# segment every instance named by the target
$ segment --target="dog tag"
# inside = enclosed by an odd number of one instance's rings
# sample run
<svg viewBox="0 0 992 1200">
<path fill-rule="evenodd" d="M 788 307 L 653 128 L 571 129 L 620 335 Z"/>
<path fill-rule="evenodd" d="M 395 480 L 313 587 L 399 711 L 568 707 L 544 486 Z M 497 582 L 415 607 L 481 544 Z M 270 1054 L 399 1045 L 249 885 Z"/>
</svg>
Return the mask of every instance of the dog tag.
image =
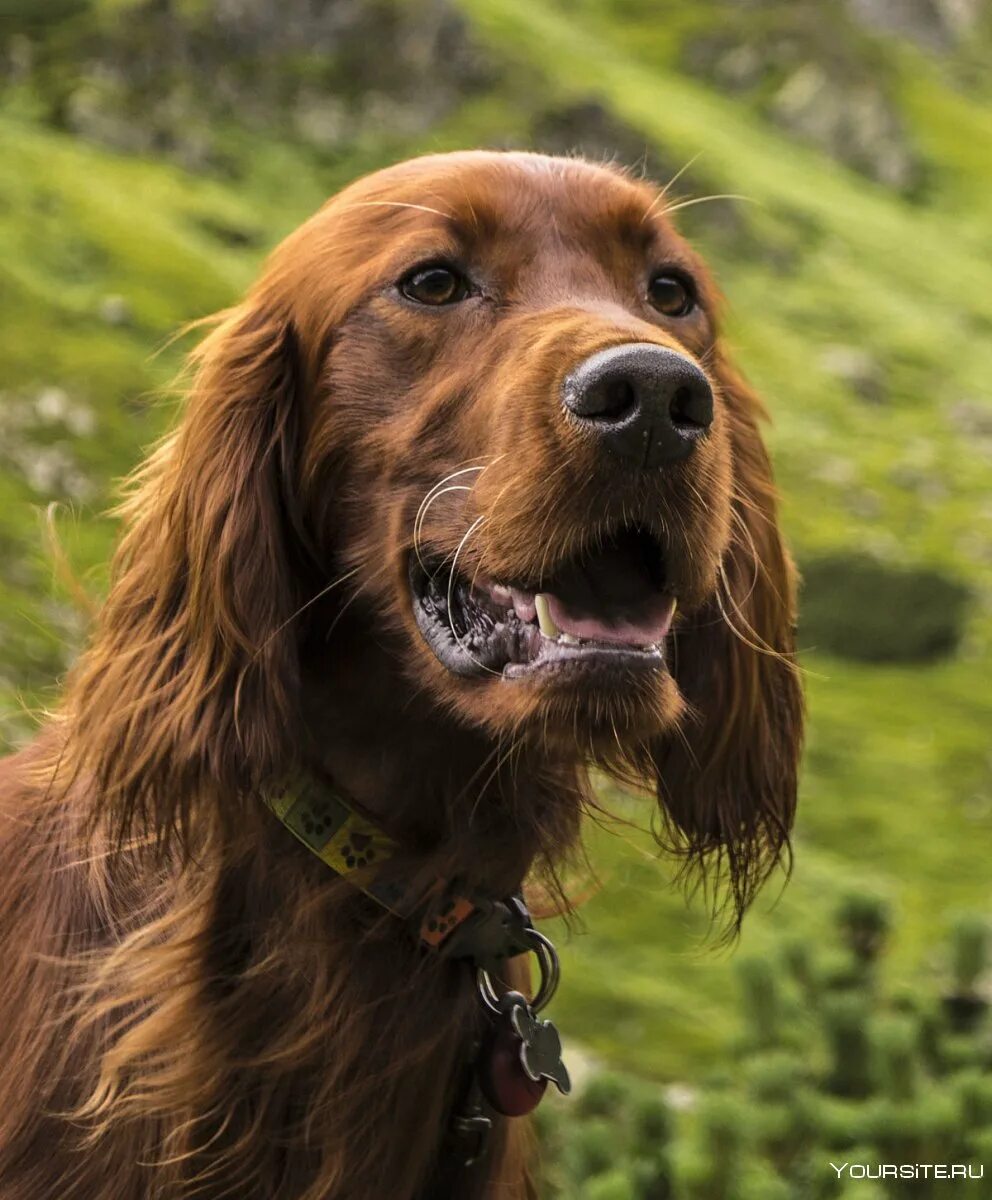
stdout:
<svg viewBox="0 0 992 1200">
<path fill-rule="evenodd" d="M 509 1007 L 509 1018 L 511 1026 L 521 1041 L 519 1057 L 525 1072 L 532 1081 L 552 1081 L 562 1095 L 568 1095 L 571 1089 L 570 1075 L 562 1059 L 562 1047 L 560 1035 L 552 1021 L 539 1019 L 521 995 L 517 994 L 515 1001 Z"/>
<path fill-rule="evenodd" d="M 539 1020 L 522 993 L 511 991 L 501 996 L 496 1026 L 480 1063 L 480 1084 L 489 1102 L 501 1115 L 518 1116 L 531 1112 L 542 1099 L 549 1082 L 553 1082 L 562 1094 L 568 1094 L 571 1088 L 569 1074 L 562 1060 L 560 1035 L 552 1022 Z"/>
</svg>

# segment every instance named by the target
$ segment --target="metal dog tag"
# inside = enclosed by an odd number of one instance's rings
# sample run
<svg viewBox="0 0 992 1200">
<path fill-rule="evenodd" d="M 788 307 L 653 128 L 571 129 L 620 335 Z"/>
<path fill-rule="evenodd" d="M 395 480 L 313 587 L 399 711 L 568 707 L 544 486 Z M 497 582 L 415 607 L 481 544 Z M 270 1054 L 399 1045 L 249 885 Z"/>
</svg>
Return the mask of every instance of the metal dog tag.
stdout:
<svg viewBox="0 0 992 1200">
<path fill-rule="evenodd" d="M 485 1096 L 496 1111 L 506 1116 L 520 1116 L 531 1112 L 541 1101 L 550 1081 L 565 1095 L 570 1091 L 570 1079 L 561 1057 L 561 1041 L 557 1030 L 551 1022 L 539 1020 L 525 996 L 512 990 L 501 997 L 494 1026 L 479 1060 L 479 1083 Z"/>
<path fill-rule="evenodd" d="M 479 995 L 492 1020 L 489 1033 L 484 1042 L 477 1061 L 478 1081 L 482 1092 L 496 1111 L 507 1116 L 518 1116 L 531 1112 L 543 1097 L 549 1083 L 553 1083 L 566 1096 L 572 1088 L 569 1073 L 562 1060 L 561 1037 L 553 1023 L 538 1016 L 554 995 L 559 980 L 559 962 L 552 942 L 533 927 L 525 907 L 517 901 L 523 917 L 521 939 L 537 957 L 540 968 L 540 981 L 532 1001 L 515 989 L 499 994 L 485 965 L 477 964 L 477 983 Z"/>
<path fill-rule="evenodd" d="M 508 1018 L 511 1027 L 520 1040 L 519 1058 L 525 1072 L 532 1081 L 537 1082 L 543 1079 L 554 1083 L 561 1094 L 568 1095 L 571 1089 L 570 1075 L 562 1059 L 562 1047 L 560 1035 L 552 1021 L 539 1019 L 533 1011 L 530 1005 L 520 993 L 510 992 L 502 996 L 500 1006 Z"/>
</svg>

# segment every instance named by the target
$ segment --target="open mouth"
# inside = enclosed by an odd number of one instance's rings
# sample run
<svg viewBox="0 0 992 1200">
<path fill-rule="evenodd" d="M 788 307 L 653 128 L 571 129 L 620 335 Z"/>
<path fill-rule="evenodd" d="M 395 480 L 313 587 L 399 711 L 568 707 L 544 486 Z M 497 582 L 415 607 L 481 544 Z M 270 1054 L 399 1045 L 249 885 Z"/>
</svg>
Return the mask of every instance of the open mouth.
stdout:
<svg viewBox="0 0 992 1200">
<path fill-rule="evenodd" d="M 515 679 L 540 671 L 594 667 L 614 671 L 619 668 L 658 669 L 664 665 L 664 645 L 675 613 L 676 599 L 666 588 L 665 556 L 660 541 L 647 531 L 636 526 L 615 531 L 558 565 L 543 578 L 526 584 L 453 574 L 446 560 L 422 561 L 411 555 L 410 578 L 414 612 L 421 633 L 442 664 L 458 675 L 475 676 L 492 673 Z"/>
</svg>

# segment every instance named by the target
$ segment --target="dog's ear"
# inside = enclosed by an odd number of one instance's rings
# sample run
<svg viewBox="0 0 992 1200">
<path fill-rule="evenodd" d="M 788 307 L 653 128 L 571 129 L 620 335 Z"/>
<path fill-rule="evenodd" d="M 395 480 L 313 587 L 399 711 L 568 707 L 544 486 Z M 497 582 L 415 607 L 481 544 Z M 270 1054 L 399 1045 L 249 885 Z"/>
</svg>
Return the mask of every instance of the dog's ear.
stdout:
<svg viewBox="0 0 992 1200">
<path fill-rule="evenodd" d="M 780 535 L 770 464 L 757 426 L 764 413 L 761 402 L 725 359 L 718 357 L 714 369 L 732 434 L 733 479 L 731 535 L 712 600 L 676 627 L 673 671 L 688 706 L 680 728 L 652 747 L 659 798 L 673 847 L 705 871 L 712 863 L 727 880 L 738 920 L 764 878 L 786 852 L 794 814 L 803 725 L 803 698 L 794 652 L 795 572 Z"/>
<path fill-rule="evenodd" d="M 177 430 L 138 472 L 122 510 L 126 529 L 115 560 L 110 592 L 90 647 L 72 675 L 67 695 L 71 761 L 95 779 L 99 800 L 119 837 L 140 830 L 164 837 L 184 825 L 198 797 L 244 795 L 287 766 L 298 665 L 294 615 L 300 602 L 291 559 L 301 526 L 294 487 L 300 422 L 298 357 L 293 328 L 250 302 L 223 315 L 191 357 L 192 378 L 185 411 Z"/>
</svg>

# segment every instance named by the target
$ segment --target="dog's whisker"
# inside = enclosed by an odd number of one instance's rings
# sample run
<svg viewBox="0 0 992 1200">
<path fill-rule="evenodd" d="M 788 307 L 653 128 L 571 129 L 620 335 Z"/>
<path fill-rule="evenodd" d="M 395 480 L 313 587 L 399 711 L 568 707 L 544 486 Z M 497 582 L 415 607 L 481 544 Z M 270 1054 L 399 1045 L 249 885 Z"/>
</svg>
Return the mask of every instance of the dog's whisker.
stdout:
<svg viewBox="0 0 992 1200">
<path fill-rule="evenodd" d="M 472 487 L 465 485 L 451 485 L 434 493 L 422 508 L 418 523 L 415 524 L 413 542 L 418 563 L 426 573 L 427 568 L 421 553 L 421 543 L 422 525 L 431 506 L 444 495 L 456 492 L 472 492 Z"/>
<path fill-rule="evenodd" d="M 691 198 L 666 207 L 663 212 L 668 215 L 699 204 L 722 200 L 739 201 L 749 203 L 760 204 L 757 200 L 752 197 L 741 194 L 726 193 L 709 195 Z"/>
<path fill-rule="evenodd" d="M 256 660 L 273 640 L 279 636 L 287 627 L 321 599 L 343 583 L 352 578 L 360 571 L 361 567 L 355 567 L 327 585 L 297 609 L 277 627 L 255 651 L 252 657 L 252 661 Z"/>
<path fill-rule="evenodd" d="M 391 564 L 387 563 L 373 572 L 354 590 L 349 598 L 341 607 L 333 620 L 324 632 L 323 637 L 325 643 L 329 641 L 334 631 L 349 608 L 353 605 L 364 590 L 375 580 L 390 568 Z"/>
<path fill-rule="evenodd" d="M 478 789 L 476 797 L 469 814 L 469 825 L 473 823 L 479 807 L 487 795 L 489 786 L 498 775 L 503 765 L 520 745 L 523 739 L 512 739 L 508 748 L 504 754 L 502 750 L 502 736 L 497 740 L 496 755 L 496 762 L 490 773 Z"/>
<path fill-rule="evenodd" d="M 704 152 L 700 151 L 687 160 L 685 164 L 675 172 L 664 186 L 658 191 L 651 204 L 641 219 L 641 224 L 645 223 L 675 184 L 696 162 Z"/>
<path fill-rule="evenodd" d="M 479 473 L 479 477 L 504 455 L 498 455 L 491 458 L 489 462 L 478 466 L 467 466 L 450 473 L 433 485 L 428 491 L 421 502 L 414 520 L 413 543 L 418 562 L 422 569 L 427 570 L 419 550 L 423 524 L 428 510 L 436 498 L 445 493 L 445 485 L 454 479 L 470 473 Z M 475 485 L 458 485 L 450 490 L 472 491 Z"/>
<path fill-rule="evenodd" d="M 366 201 L 355 202 L 345 207 L 340 211 L 346 211 L 353 209 L 371 207 L 385 207 L 416 210 L 430 213 L 448 219 L 453 219 L 453 214 L 425 205 L 409 202 L 378 200 Z"/>
<path fill-rule="evenodd" d="M 751 532 L 741 514 L 735 510 L 731 508 L 731 517 L 736 523 L 748 544 L 750 552 L 753 570 L 750 586 L 744 596 L 737 602 L 739 606 L 745 604 L 754 592 L 758 584 L 760 575 L 764 570 Z"/>
<path fill-rule="evenodd" d="M 753 635 L 754 641 L 735 626 L 725 608 L 719 590 L 714 594 L 716 603 L 729 629 L 743 644 L 758 653 L 777 659 L 794 672 L 801 672 L 803 668 L 796 662 L 794 657 L 772 647 L 754 630 L 733 598 L 725 569 L 721 563 L 720 575 L 730 603 L 735 613 L 741 620 L 749 634 Z"/>
<path fill-rule="evenodd" d="M 454 640 L 476 665 L 490 674 L 501 677 L 501 672 L 496 671 L 477 660 L 467 648 L 455 629 L 453 611 L 453 601 L 458 557 L 472 535 L 479 526 L 485 522 L 486 518 L 484 513 L 474 521 L 463 536 L 454 554 L 451 565 L 447 589 L 447 612 L 449 626 Z"/>
</svg>

